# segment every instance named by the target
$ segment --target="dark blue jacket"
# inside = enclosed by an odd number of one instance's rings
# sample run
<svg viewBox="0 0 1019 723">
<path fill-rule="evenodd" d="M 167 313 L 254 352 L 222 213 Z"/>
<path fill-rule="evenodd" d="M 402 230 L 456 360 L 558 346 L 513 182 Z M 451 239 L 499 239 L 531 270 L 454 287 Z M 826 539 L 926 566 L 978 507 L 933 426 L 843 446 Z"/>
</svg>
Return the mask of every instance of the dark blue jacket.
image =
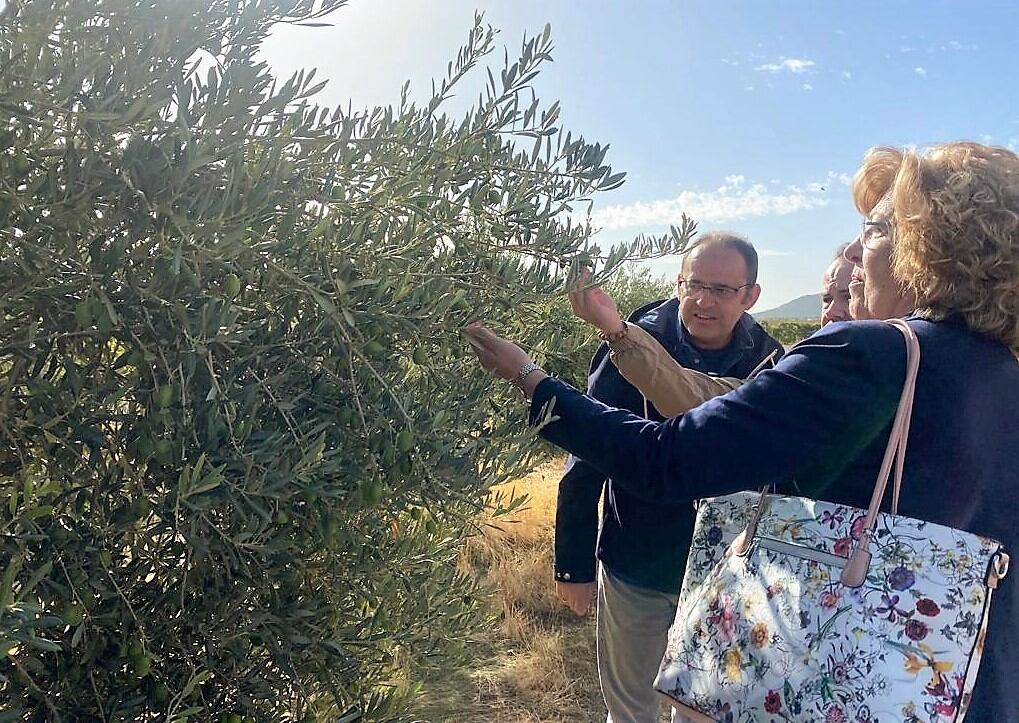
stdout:
<svg viewBox="0 0 1019 723">
<path fill-rule="evenodd" d="M 595 579 L 595 555 L 619 577 L 632 584 L 668 593 L 679 593 L 695 518 L 691 504 L 650 504 L 626 490 L 614 486 L 598 469 L 571 455 L 558 489 L 555 543 L 555 578 L 565 582 L 589 582 Z M 629 318 L 653 335 L 682 366 L 709 374 L 745 378 L 773 351 L 782 352 L 782 346 L 748 315 L 744 314 L 734 331 L 733 340 L 725 350 L 703 353 L 690 344 L 679 322 L 679 301 L 674 298 L 645 305 Z M 592 360 L 588 382 L 588 394 L 610 405 L 645 416 L 645 402 L 641 394 L 619 374 L 603 343 Z M 597 507 L 604 486 L 605 492 L 600 536 Z M 647 418 L 662 420 L 661 415 L 648 403 Z"/>
<path fill-rule="evenodd" d="M 533 419 L 554 396 L 556 421 L 543 428 L 541 436 L 582 458 L 613 478 L 613 486 L 655 504 L 689 504 L 689 500 L 796 480 L 802 494 L 862 508 L 868 503 L 904 376 L 904 345 L 899 331 L 879 322 L 833 323 L 789 351 L 780 363 L 741 388 L 659 424 L 594 401 L 555 378 L 539 383 L 532 404 Z M 901 513 L 991 537 L 1005 544 L 1014 557 L 1019 553 L 1019 362 L 1003 344 L 969 330 L 959 319 L 935 322 L 909 320 L 920 340 L 922 354 L 906 457 Z M 1019 648 L 1019 575 L 1013 569 L 993 597 L 985 654 L 967 720 L 1019 723 L 1019 675 L 1015 659 Z"/>
</svg>

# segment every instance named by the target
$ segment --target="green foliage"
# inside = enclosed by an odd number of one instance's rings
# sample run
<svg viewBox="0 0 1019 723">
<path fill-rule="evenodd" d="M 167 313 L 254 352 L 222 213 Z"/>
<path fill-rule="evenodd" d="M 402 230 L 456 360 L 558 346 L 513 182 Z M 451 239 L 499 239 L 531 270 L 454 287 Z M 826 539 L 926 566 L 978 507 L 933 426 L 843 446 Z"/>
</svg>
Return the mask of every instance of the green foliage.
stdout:
<svg viewBox="0 0 1019 723">
<path fill-rule="evenodd" d="M 811 335 L 820 328 L 820 322 L 809 320 L 786 320 L 776 319 L 774 320 L 760 320 L 761 325 L 776 339 L 786 347 L 791 346 Z"/>
<path fill-rule="evenodd" d="M 543 306 L 541 323 L 553 332 L 553 336 L 533 351 L 540 357 L 548 370 L 581 389 L 586 388 L 589 363 L 600 343 L 595 329 L 572 314 L 568 304 L 557 298 Z M 605 283 L 605 289 L 616 302 L 621 315 L 625 318 L 633 311 L 653 301 L 667 298 L 675 293 L 674 281 L 654 276 L 648 268 L 625 267 Z"/>
<path fill-rule="evenodd" d="M 481 316 L 533 348 L 551 350 L 568 330 L 539 322 L 579 266 L 593 261 L 600 280 L 634 257 L 677 253 L 694 231 L 689 221 L 662 238 L 642 237 L 604 253 L 590 243 L 591 228 L 573 215 L 578 204 L 623 182 L 604 162 L 606 148 L 560 130 L 557 104 L 541 106 L 528 87 L 552 49 L 548 31 L 523 43 L 519 59 L 493 75 L 475 107 L 457 121 L 442 113 L 443 101 L 494 47 L 494 32 L 478 21 L 430 101 L 351 113 L 317 107 L 314 71 L 277 81 L 256 53 L 273 23 L 314 21 L 344 0 L 36 0 L 10 2 L 0 18 L 0 486 L 0 714 L 3 720 L 398 720 L 414 686 L 400 672 L 450 664 L 483 617 L 474 582 L 454 562 L 488 486 L 524 472 L 536 455 L 516 393 L 503 387 L 496 396 L 459 337 L 460 327 Z"/>
</svg>

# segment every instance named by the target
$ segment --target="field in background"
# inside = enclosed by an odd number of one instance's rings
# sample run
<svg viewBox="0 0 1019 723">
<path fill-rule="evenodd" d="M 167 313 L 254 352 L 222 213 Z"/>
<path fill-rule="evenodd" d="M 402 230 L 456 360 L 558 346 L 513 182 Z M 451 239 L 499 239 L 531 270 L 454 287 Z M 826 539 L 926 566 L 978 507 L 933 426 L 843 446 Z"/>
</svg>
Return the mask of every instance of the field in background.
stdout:
<svg viewBox="0 0 1019 723">
<path fill-rule="evenodd" d="M 772 319 L 760 320 L 761 325 L 779 342 L 788 348 L 817 331 L 820 327 L 820 320 Z"/>
<path fill-rule="evenodd" d="M 469 542 L 461 563 L 484 575 L 491 587 L 490 601 L 497 623 L 488 637 L 478 642 L 475 663 L 449 679 L 430 683 L 418 713 L 425 720 L 437 723 L 497 722 L 502 723 L 602 723 L 606 718 L 597 678 L 593 613 L 584 619 L 576 617 L 556 598 L 552 578 L 552 549 L 557 488 L 563 465 L 562 458 L 551 461 L 526 477 L 503 486 L 502 492 L 528 495 L 528 505 L 493 526 L 487 519 L 482 533 Z"/>
</svg>

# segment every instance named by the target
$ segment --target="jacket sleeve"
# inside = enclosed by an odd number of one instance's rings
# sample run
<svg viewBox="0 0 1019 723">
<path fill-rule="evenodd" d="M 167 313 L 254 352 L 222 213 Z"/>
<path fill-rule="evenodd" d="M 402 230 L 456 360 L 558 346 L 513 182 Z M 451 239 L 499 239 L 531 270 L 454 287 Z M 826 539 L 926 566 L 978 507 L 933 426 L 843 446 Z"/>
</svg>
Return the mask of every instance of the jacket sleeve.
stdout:
<svg viewBox="0 0 1019 723">
<path fill-rule="evenodd" d="M 711 400 L 681 416 L 657 424 L 593 400 L 557 380 L 548 378 L 539 384 L 532 401 L 532 421 L 544 423 L 540 435 L 590 462 L 622 487 L 651 502 L 677 503 L 786 481 L 795 475 L 805 493 L 818 493 L 817 485 L 836 478 L 878 435 L 885 433 L 898 401 L 904 376 L 905 352 L 900 333 L 879 321 L 832 325 L 791 350 L 775 368 L 763 372 L 733 392 Z M 542 417 L 547 408 L 553 421 Z"/>
<path fill-rule="evenodd" d="M 595 581 L 597 539 L 599 526 L 598 505 L 607 477 L 602 471 L 576 455 L 571 455 L 566 462 L 564 474 L 559 484 L 555 522 L 554 559 L 554 573 L 556 581 L 578 583 Z M 588 383 L 588 392 L 591 398 L 616 407 L 633 408 L 635 398 L 640 399 L 639 393 L 623 379 L 608 358 L 604 345 L 594 357 Z"/>
<path fill-rule="evenodd" d="M 733 378 L 713 377 L 704 373 L 682 367 L 651 334 L 635 324 L 627 323 L 626 336 L 610 344 L 610 359 L 624 378 L 641 392 L 663 416 L 669 417 L 684 413 L 711 398 L 726 393 L 739 386 L 743 381 Z"/>
</svg>

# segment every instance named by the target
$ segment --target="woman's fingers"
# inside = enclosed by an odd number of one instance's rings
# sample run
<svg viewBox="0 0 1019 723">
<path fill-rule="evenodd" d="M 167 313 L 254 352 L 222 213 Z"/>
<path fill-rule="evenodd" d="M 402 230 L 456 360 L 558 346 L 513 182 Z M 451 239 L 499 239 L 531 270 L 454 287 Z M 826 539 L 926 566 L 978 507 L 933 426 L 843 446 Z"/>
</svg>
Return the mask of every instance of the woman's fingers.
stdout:
<svg viewBox="0 0 1019 723">
<path fill-rule="evenodd" d="M 512 378 L 528 358 L 525 352 L 513 343 L 500 337 L 491 330 L 476 322 L 463 329 L 463 330 L 482 366 L 485 370 L 507 379 Z"/>
<path fill-rule="evenodd" d="M 581 288 L 568 293 L 568 299 L 572 310 L 575 315 L 583 319 L 588 320 L 591 297 L 591 293 L 595 289 L 583 288 L 583 286 L 588 280 L 587 271 L 585 270 L 580 280 Z"/>
<path fill-rule="evenodd" d="M 495 339 L 498 339 L 495 334 L 478 322 L 474 322 L 463 330 L 469 342 L 476 350 L 481 349 L 490 349 Z"/>
</svg>

